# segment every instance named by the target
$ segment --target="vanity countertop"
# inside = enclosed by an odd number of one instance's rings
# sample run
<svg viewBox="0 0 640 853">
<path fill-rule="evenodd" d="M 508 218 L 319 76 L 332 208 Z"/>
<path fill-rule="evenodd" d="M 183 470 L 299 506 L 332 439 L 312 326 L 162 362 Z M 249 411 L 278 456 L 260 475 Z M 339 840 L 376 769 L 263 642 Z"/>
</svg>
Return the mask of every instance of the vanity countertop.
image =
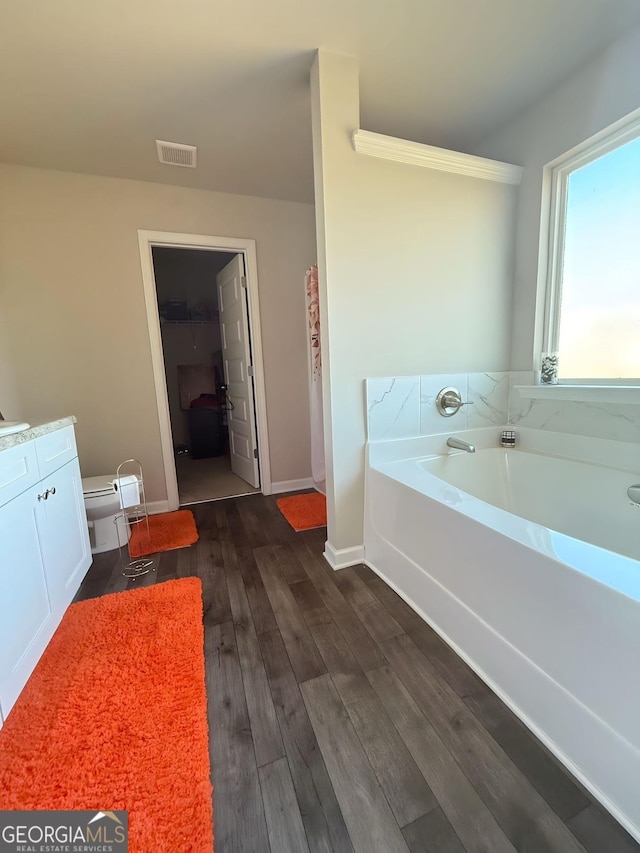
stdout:
<svg viewBox="0 0 640 853">
<path fill-rule="evenodd" d="M 4 436 L 0 436 L 0 452 L 15 446 L 34 439 L 78 422 L 76 416 L 66 416 L 55 420 L 39 419 L 27 419 L 30 427 L 20 432 L 14 433 Z"/>
</svg>

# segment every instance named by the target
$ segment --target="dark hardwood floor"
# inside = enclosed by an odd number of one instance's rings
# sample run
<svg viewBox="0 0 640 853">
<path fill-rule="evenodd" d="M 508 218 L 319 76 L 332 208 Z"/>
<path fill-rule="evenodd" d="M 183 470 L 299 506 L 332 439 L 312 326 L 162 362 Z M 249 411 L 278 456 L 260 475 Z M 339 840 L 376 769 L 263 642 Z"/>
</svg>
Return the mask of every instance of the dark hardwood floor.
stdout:
<svg viewBox="0 0 640 853">
<path fill-rule="evenodd" d="M 155 572 L 133 582 L 122 578 L 117 553 L 97 556 L 78 594 L 80 599 L 197 574 L 203 585 L 206 672 L 217 853 L 233 851 L 288 853 L 335 851 L 449 853 L 553 852 L 626 853 L 640 848 L 535 739 L 474 673 L 391 589 L 365 566 L 333 572 L 322 557 L 325 529 L 295 534 L 278 512 L 273 497 L 253 496 L 193 506 L 201 540 L 190 548 L 158 555 Z"/>
</svg>

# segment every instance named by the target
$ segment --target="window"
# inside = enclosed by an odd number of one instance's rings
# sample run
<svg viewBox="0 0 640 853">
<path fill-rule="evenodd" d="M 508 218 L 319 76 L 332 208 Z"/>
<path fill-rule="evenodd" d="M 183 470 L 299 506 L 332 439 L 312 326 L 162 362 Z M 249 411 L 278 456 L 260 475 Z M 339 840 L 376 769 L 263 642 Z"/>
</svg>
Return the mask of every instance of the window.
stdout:
<svg viewBox="0 0 640 853">
<path fill-rule="evenodd" d="M 558 375 L 561 382 L 590 380 L 595 384 L 640 384 L 640 121 L 636 114 L 634 120 L 587 143 L 551 166 L 551 204 L 549 261 L 544 349 L 559 353 Z"/>
</svg>

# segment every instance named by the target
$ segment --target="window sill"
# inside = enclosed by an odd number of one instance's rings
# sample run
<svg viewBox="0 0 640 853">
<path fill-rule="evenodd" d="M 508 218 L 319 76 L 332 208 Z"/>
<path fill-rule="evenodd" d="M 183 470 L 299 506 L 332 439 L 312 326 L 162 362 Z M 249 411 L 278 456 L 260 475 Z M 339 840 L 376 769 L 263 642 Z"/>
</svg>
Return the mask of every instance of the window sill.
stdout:
<svg viewBox="0 0 640 853">
<path fill-rule="evenodd" d="M 607 402 L 621 404 L 633 404 L 640 405 L 640 386 L 570 385 L 565 384 L 549 385 L 539 384 L 541 385 L 519 385 L 513 386 L 525 399 L 568 400 L 582 402 Z"/>
</svg>

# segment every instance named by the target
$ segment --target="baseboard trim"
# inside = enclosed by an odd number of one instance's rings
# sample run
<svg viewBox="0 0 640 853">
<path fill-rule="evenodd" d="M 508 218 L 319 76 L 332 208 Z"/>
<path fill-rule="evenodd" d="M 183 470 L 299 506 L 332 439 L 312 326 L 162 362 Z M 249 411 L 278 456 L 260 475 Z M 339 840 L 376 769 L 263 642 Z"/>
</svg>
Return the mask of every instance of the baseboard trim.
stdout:
<svg viewBox="0 0 640 853">
<path fill-rule="evenodd" d="M 327 541 L 325 543 L 324 556 L 332 569 L 338 570 L 362 563 L 364 560 L 364 546 L 362 545 L 341 549 L 336 549 Z"/>
<path fill-rule="evenodd" d="M 165 501 L 147 502 L 147 507 L 148 513 L 152 515 L 167 512 L 169 511 L 169 505 L 168 500 L 163 500 Z"/>
<path fill-rule="evenodd" d="M 279 481 L 271 483 L 271 490 L 272 494 L 278 494 L 291 491 L 299 491 L 314 488 L 314 482 L 312 478 L 302 478 L 291 480 Z"/>
</svg>

